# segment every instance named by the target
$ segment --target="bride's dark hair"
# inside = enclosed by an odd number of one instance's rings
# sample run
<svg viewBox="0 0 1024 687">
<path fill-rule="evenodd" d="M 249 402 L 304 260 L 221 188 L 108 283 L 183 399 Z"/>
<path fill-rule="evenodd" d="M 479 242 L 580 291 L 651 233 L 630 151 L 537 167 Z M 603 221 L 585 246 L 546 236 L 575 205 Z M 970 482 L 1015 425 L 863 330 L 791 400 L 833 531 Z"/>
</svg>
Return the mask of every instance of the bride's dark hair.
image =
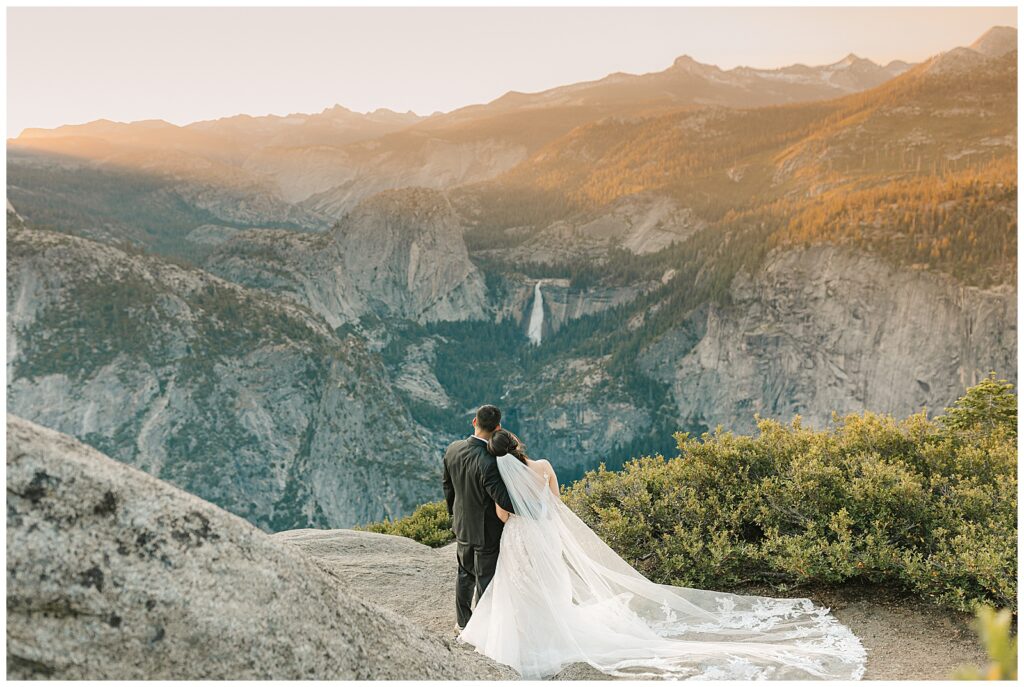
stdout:
<svg viewBox="0 0 1024 687">
<path fill-rule="evenodd" d="M 492 455 L 497 456 L 511 454 L 525 464 L 528 457 L 525 450 L 525 446 L 516 435 L 509 431 L 503 428 L 495 431 L 488 442 L 487 449 Z"/>
</svg>

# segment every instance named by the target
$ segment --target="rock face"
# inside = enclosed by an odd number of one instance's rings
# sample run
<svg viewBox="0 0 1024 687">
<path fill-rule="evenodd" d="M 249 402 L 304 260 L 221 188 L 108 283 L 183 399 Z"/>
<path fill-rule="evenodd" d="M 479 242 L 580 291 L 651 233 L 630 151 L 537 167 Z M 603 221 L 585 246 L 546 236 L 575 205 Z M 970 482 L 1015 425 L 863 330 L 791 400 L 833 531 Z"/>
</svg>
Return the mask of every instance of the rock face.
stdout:
<svg viewBox="0 0 1024 687">
<path fill-rule="evenodd" d="M 228 283 L 207 274 L 76 237 L 15 227 L 8 235 L 8 408 L 16 414 L 77 437 L 119 460 L 141 468 L 270 530 L 302 526 L 340 526 L 401 515 L 438 495 L 439 457 L 417 431 L 400 438 L 388 429 L 414 425 L 392 390 L 380 360 L 355 336 L 339 336 L 309 310 L 284 299 Z"/>
<path fill-rule="evenodd" d="M 451 406 L 452 402 L 446 390 L 435 375 L 437 340 L 431 338 L 408 347 L 404 358 L 393 375 L 396 387 L 406 393 L 411 398 L 438 408 L 446 408 Z"/>
<path fill-rule="evenodd" d="M 316 529 L 298 529 L 271 534 L 270 539 L 298 550 L 338 580 L 344 588 L 370 603 L 385 606 L 423 627 L 436 632 L 448 633 L 454 624 L 455 575 L 457 568 L 454 552 L 449 556 L 442 556 L 435 550 L 409 538 L 343 529 L 324 530 Z"/>
<path fill-rule="evenodd" d="M 483 277 L 470 261 L 462 236 L 463 230 L 451 205 L 442 193 L 419 188 L 410 188 L 377 195 L 364 203 L 334 229 L 333 235 L 343 250 L 344 265 L 353 285 L 368 305 L 383 308 L 384 314 L 419 321 L 474 319 L 481 316 L 486 297 Z"/>
<path fill-rule="evenodd" d="M 753 276 L 741 273 L 731 285 L 729 306 L 711 306 L 684 325 L 649 346 L 641 363 L 653 374 L 673 385 L 680 420 L 687 425 L 723 426 L 740 432 L 754 429 L 754 413 L 786 421 L 798 413 L 816 427 L 828 423 L 833 409 L 841 414 L 869 410 L 903 415 L 925 407 L 938 413 L 991 370 L 1016 383 L 1016 294 L 1011 285 L 986 290 L 962 285 L 946 275 L 891 267 L 877 258 L 829 245 L 775 252 Z"/>
<path fill-rule="evenodd" d="M 629 445 L 652 429 L 652 412 L 641 400 L 616 391 L 615 384 L 607 370 L 607 357 L 599 358 L 572 358 L 547 367 L 528 378 L 511 380 L 504 404 L 513 410 L 506 424 L 520 434 L 530 456 L 549 459 L 556 467 L 560 481 L 564 483 L 578 478 L 587 470 L 593 469 L 621 447 Z"/>
<path fill-rule="evenodd" d="M 643 283 L 635 285 L 619 287 L 600 287 L 583 289 L 570 287 L 566 280 L 545 281 L 542 287 L 545 312 L 544 325 L 545 334 L 556 332 L 573 320 L 631 302 L 652 285 Z"/>
<path fill-rule="evenodd" d="M 569 279 L 559 278 L 536 279 L 517 275 L 504 275 L 501 297 L 493 306 L 495 320 L 503 320 L 509 318 L 519 324 L 526 336 L 536 297 L 536 285 L 541 282 L 542 302 L 542 339 L 550 336 L 575 320 L 629 303 L 654 286 L 657 282 L 639 283 L 631 285 L 608 287 L 602 286 L 574 287 Z"/>
<path fill-rule="evenodd" d="M 420 188 L 382 193 L 366 201 L 340 221 L 326 236 L 305 236 L 283 231 L 245 231 L 223 245 L 207 262 L 207 269 L 232 281 L 285 294 L 323 316 L 333 327 L 365 316 L 394 317 L 423 322 L 483 318 L 487 294 L 482 275 L 468 257 L 458 217 L 443 193 Z"/>
<path fill-rule="evenodd" d="M 320 316 L 333 328 L 357 321 L 362 313 L 357 296 L 351 289 L 344 270 L 340 247 L 326 235 L 299 234 L 285 230 L 260 229 L 238 232 L 218 247 L 202 266 L 210 272 L 230 281 L 256 289 L 263 289 L 304 305 Z"/>
<path fill-rule="evenodd" d="M 7 679 L 322 679 L 495 679 L 504 671 L 486 659 L 431 636 L 397 614 L 368 602 L 299 550 L 276 541 L 235 516 L 141 472 L 110 459 L 67 436 L 8 415 L 7 424 Z"/>
<path fill-rule="evenodd" d="M 319 530 L 305 529 L 277 533 L 270 536 L 274 540 L 299 550 L 335 579 L 344 589 L 368 602 L 391 610 L 434 635 L 447 636 L 453 632 L 455 614 L 456 552 L 453 544 L 436 550 L 408 538 L 347 530 Z M 452 653 L 465 662 L 475 664 L 477 671 L 488 673 L 488 679 L 518 679 L 518 674 L 507 666 L 497 664 L 478 653 L 467 645 L 455 642 Z"/>
</svg>

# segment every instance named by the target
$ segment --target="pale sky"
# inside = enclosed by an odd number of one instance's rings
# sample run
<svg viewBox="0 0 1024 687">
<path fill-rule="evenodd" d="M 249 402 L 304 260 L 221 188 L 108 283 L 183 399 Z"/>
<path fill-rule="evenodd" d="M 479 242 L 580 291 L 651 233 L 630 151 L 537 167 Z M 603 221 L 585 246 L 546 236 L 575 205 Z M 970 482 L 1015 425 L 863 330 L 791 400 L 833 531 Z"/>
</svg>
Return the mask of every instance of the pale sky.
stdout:
<svg viewBox="0 0 1024 687">
<path fill-rule="evenodd" d="M 596 79 L 613 72 L 643 73 L 665 69 L 682 53 L 726 69 L 739 65 L 772 68 L 795 63 L 826 64 L 853 52 L 883 64 L 895 58 L 915 62 L 956 46 L 969 44 L 992 25 L 1017 26 L 1016 8 L 905 7 L 673 8 L 87 8 L 8 8 L 8 137 L 27 127 L 51 127 L 103 118 L 121 121 L 159 118 L 178 124 L 244 113 L 253 115 L 318 112 L 337 103 L 361 112 L 383 107 L 427 114 L 494 99 L 510 90 L 530 92 L 578 81 Z"/>
</svg>

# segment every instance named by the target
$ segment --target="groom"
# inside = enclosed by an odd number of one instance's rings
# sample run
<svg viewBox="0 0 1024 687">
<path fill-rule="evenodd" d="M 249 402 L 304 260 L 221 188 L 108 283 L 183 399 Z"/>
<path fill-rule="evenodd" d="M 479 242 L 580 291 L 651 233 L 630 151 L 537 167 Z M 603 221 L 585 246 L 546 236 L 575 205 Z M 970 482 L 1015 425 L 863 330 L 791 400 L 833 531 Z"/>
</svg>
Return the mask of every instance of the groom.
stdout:
<svg viewBox="0 0 1024 687">
<path fill-rule="evenodd" d="M 487 443 L 494 431 L 500 427 L 501 411 L 493 405 L 485 405 L 479 408 L 473 421 L 474 434 L 467 438 L 453 442 L 445 452 L 443 463 L 443 488 L 457 543 L 458 572 L 456 594 L 457 621 L 460 630 L 466 626 L 472 614 L 471 607 L 475 588 L 478 601 L 494 575 L 503 525 L 495 510 L 495 502 L 507 511 L 513 512 L 512 504 L 498 469 L 496 458 L 487 451 Z"/>
</svg>

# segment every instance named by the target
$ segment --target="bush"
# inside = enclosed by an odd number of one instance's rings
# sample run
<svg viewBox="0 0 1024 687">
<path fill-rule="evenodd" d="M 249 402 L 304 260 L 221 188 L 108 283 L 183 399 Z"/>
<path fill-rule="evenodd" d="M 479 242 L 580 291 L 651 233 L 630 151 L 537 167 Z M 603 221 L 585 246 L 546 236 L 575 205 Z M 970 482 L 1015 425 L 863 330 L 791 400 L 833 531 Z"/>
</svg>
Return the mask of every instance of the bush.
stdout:
<svg viewBox="0 0 1024 687">
<path fill-rule="evenodd" d="M 451 522 L 444 500 L 421 505 L 410 515 L 395 521 L 387 521 L 370 524 L 357 529 L 378 533 L 408 537 L 431 547 L 439 547 L 454 541 L 454 535 L 451 529 Z"/>
<path fill-rule="evenodd" d="M 759 419 L 757 436 L 740 436 L 719 429 L 697 439 L 678 433 L 678 458 L 646 457 L 627 463 L 621 472 L 592 471 L 565 492 L 566 503 L 623 557 L 654 581 L 682 586 L 721 589 L 754 582 L 784 587 L 791 584 L 865 582 L 893 585 L 952 608 L 968 610 L 983 602 L 1011 608 L 1016 606 L 1016 398 L 1010 385 L 992 375 L 966 393 L 945 416 L 930 421 L 923 412 L 900 421 L 870 412 L 834 419 L 833 426 L 821 432 L 803 427 L 798 416 L 790 425 Z"/>
<path fill-rule="evenodd" d="M 997 612 L 989 606 L 979 606 L 976 615 L 976 629 L 990 659 L 990 663 L 983 669 L 973 666 L 965 666 L 958 670 L 953 678 L 964 680 L 1016 680 L 1018 676 L 1017 661 L 1017 638 L 1011 632 L 1012 615 L 1010 609 L 1004 609 Z"/>
</svg>

